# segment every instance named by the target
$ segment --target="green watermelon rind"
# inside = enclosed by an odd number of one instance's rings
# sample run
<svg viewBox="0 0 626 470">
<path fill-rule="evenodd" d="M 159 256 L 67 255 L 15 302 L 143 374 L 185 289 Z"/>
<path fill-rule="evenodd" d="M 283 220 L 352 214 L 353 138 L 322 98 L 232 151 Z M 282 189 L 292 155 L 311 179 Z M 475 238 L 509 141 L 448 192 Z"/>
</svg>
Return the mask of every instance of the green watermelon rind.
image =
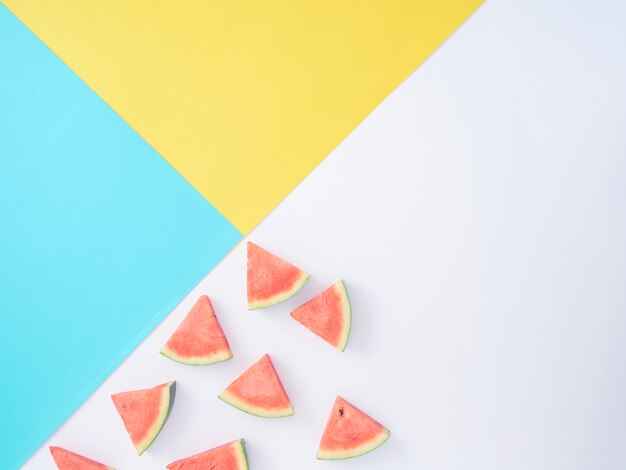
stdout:
<svg viewBox="0 0 626 470">
<path fill-rule="evenodd" d="M 316 455 L 318 460 L 341 460 L 359 457 L 372 451 L 384 444 L 390 438 L 390 432 L 388 429 L 384 428 L 376 437 L 364 443 L 357 447 L 348 449 L 327 450 L 319 449 L 318 450 Z"/>
<path fill-rule="evenodd" d="M 237 447 L 236 452 L 237 454 L 238 466 L 237 470 L 249 470 L 245 448 L 245 444 L 243 439 L 238 439 L 240 440 L 235 441 Z"/>
<path fill-rule="evenodd" d="M 262 407 L 251 405 L 228 391 L 229 390 L 225 390 L 217 396 L 226 403 L 242 411 L 254 416 L 266 418 L 280 418 L 294 415 L 294 410 L 291 404 L 288 408 L 280 409 L 269 409 Z"/>
<path fill-rule="evenodd" d="M 152 428 L 152 429 L 148 434 L 145 440 L 140 443 L 135 447 L 138 454 L 140 456 L 149 448 L 159 434 L 168 418 L 174 403 L 176 387 L 176 381 L 170 382 L 168 387 L 164 388 L 165 392 L 161 405 L 161 410 L 159 418 Z"/>
<path fill-rule="evenodd" d="M 193 356 L 187 357 L 181 356 L 171 350 L 165 345 L 160 352 L 160 354 L 176 362 L 187 365 L 200 366 L 213 364 L 229 360 L 233 357 L 232 352 L 228 349 L 221 350 L 221 351 L 204 356 Z"/>
<path fill-rule="evenodd" d="M 346 326 L 342 335 L 341 340 L 339 344 L 335 346 L 339 351 L 345 351 L 348 341 L 351 329 L 352 314 L 351 313 L 351 305 L 347 291 L 344 283 L 341 279 L 335 286 L 335 288 L 340 290 L 339 294 L 342 299 L 343 311 L 345 324 Z"/>
<path fill-rule="evenodd" d="M 236 466 L 237 467 L 231 470 L 249 470 L 244 439 L 241 438 L 234 441 L 200 453 L 171 463 L 166 466 L 168 469 L 172 467 L 176 464 L 179 464 L 176 466 L 186 468 L 194 464 L 185 464 L 190 460 L 198 457 L 204 454 L 210 453 L 218 448 L 227 446 L 231 448 L 235 451 Z M 222 468 L 221 464 L 218 468 Z"/>
<path fill-rule="evenodd" d="M 301 272 L 297 280 L 290 289 L 276 294 L 274 296 L 264 299 L 248 302 L 248 310 L 253 310 L 270 307 L 278 304 L 288 299 L 297 293 L 304 285 L 311 276 L 305 272 Z"/>
</svg>

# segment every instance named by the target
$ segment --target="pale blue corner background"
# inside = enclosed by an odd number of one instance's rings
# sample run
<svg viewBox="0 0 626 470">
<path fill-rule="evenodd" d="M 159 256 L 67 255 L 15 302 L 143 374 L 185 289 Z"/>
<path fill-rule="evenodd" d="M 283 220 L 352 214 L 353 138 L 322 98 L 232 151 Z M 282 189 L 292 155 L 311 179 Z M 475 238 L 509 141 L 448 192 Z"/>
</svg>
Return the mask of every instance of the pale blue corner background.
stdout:
<svg viewBox="0 0 626 470">
<path fill-rule="evenodd" d="M 0 467 L 7 470 L 18 468 L 241 238 L 241 234 L 18 20 L 0 4 L 0 335 L 0 364 L 4 383 L 0 390 Z"/>
</svg>

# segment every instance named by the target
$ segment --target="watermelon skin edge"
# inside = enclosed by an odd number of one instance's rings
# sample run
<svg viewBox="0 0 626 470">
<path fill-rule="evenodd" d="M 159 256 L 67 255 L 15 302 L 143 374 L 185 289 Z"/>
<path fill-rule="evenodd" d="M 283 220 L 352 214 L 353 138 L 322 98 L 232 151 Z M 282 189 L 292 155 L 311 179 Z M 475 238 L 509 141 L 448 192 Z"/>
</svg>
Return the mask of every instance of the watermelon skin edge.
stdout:
<svg viewBox="0 0 626 470">
<path fill-rule="evenodd" d="M 242 411 L 255 416 L 265 418 L 280 418 L 294 415 L 294 410 L 292 406 L 282 409 L 269 410 L 264 408 L 251 406 L 238 398 L 227 390 L 225 390 L 217 396 L 226 403 Z"/>
<path fill-rule="evenodd" d="M 243 439 L 239 439 L 237 448 L 239 468 L 236 470 L 247 470 L 249 469 L 247 459 L 247 454 L 245 448 L 245 443 Z"/>
<path fill-rule="evenodd" d="M 384 429 L 378 436 L 358 447 L 350 449 L 326 450 L 319 449 L 317 452 L 317 460 L 340 460 L 358 457 L 368 453 L 379 447 L 388 440 L 390 436 L 390 432 L 388 429 Z"/>
<path fill-rule="evenodd" d="M 167 465 L 166 467 L 168 470 L 199 468 L 201 465 L 203 469 L 208 467 L 202 463 L 198 462 L 190 463 L 190 459 L 192 461 L 199 457 L 203 456 L 203 454 L 209 454 L 222 447 L 230 447 L 235 451 L 236 457 L 236 468 L 229 468 L 229 470 L 249 470 L 244 439 L 239 439 L 231 442 L 185 458 L 178 460 Z M 218 465 L 219 469 L 223 469 L 223 465 Z"/>
<path fill-rule="evenodd" d="M 160 352 L 160 354 L 176 362 L 187 365 L 197 366 L 208 365 L 226 361 L 232 358 L 233 356 L 232 352 L 227 350 L 221 351 L 218 353 L 207 356 L 198 356 L 186 358 L 178 355 L 165 346 Z"/>
<path fill-rule="evenodd" d="M 310 277 L 308 273 L 301 272 L 300 276 L 291 289 L 279 293 L 266 299 L 253 301 L 248 303 L 248 310 L 253 310 L 270 307 L 278 304 L 288 299 L 297 293 L 304 285 Z"/>
<path fill-rule="evenodd" d="M 351 309 L 351 305 L 348 294 L 343 281 L 339 281 L 338 286 L 341 290 L 341 294 L 344 311 L 344 318 L 346 323 L 346 327 L 343 334 L 341 343 L 335 346 L 339 351 L 344 352 L 346 348 L 348 341 L 351 329 L 352 315 Z"/>
<path fill-rule="evenodd" d="M 140 456 L 150 447 L 162 429 L 168 419 L 174 403 L 176 392 L 176 381 L 172 381 L 169 387 L 167 387 L 167 396 L 162 406 L 165 410 L 164 414 L 159 422 L 155 424 L 151 436 L 143 442 L 141 446 L 136 449 L 139 456 Z"/>
</svg>

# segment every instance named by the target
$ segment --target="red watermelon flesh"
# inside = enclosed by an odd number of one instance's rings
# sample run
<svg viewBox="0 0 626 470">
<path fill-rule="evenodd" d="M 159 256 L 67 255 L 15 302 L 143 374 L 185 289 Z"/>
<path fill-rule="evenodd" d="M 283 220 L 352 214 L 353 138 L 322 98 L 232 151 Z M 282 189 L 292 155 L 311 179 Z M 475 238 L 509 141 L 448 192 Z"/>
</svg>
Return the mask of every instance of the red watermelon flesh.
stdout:
<svg viewBox="0 0 626 470">
<path fill-rule="evenodd" d="M 338 282 L 292 312 L 291 316 L 314 333 L 341 351 L 345 350 L 349 336 L 351 325 L 351 309 L 350 302 L 343 281 Z"/>
<path fill-rule="evenodd" d="M 169 464 L 166 468 L 169 470 L 247 470 L 248 466 L 244 446 L 243 440 L 241 439 L 229 443 Z"/>
<path fill-rule="evenodd" d="M 345 459 L 359 456 L 371 451 L 383 444 L 389 437 L 390 433 L 387 429 L 363 412 L 340 397 L 337 397 L 318 449 L 317 454 L 318 459 L 328 460 Z"/>
<path fill-rule="evenodd" d="M 113 468 L 62 448 L 51 445 L 50 450 L 51 454 L 59 470 L 114 470 Z"/>
<path fill-rule="evenodd" d="M 196 302 L 192 308 L 162 349 L 161 354 L 177 362 L 190 365 L 205 365 L 227 360 L 233 357 L 228 341 L 218 321 L 211 303 L 207 296 L 203 295 Z"/>
<path fill-rule="evenodd" d="M 294 295 L 304 284 L 311 277 L 301 270 L 249 241 L 247 247 L 248 262 L 247 269 L 247 281 L 248 309 L 250 310 L 272 306 L 285 300 Z"/>
<path fill-rule="evenodd" d="M 265 417 L 286 417 L 294 414 L 293 408 L 286 393 L 270 358 L 268 354 L 266 354 L 248 369 L 218 396 L 227 403 L 243 411 L 256 416 Z"/>
<path fill-rule="evenodd" d="M 149 389 L 124 392 L 112 395 L 111 397 L 138 454 L 141 455 L 152 443 L 161 430 L 168 417 L 174 402 L 175 392 L 175 380 Z"/>
</svg>

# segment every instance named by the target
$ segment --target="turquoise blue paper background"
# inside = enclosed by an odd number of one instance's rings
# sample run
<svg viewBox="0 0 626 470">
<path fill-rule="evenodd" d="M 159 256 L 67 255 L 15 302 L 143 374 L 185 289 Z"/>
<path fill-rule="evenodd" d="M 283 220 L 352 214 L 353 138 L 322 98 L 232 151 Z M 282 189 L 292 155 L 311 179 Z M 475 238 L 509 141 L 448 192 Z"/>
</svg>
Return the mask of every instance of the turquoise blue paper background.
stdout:
<svg viewBox="0 0 626 470">
<path fill-rule="evenodd" d="M 0 4 L 0 335 L 0 356 L 3 385 L 0 389 L 0 468 L 13 469 L 21 465 L 241 238 L 241 234 L 20 22 Z"/>
</svg>

